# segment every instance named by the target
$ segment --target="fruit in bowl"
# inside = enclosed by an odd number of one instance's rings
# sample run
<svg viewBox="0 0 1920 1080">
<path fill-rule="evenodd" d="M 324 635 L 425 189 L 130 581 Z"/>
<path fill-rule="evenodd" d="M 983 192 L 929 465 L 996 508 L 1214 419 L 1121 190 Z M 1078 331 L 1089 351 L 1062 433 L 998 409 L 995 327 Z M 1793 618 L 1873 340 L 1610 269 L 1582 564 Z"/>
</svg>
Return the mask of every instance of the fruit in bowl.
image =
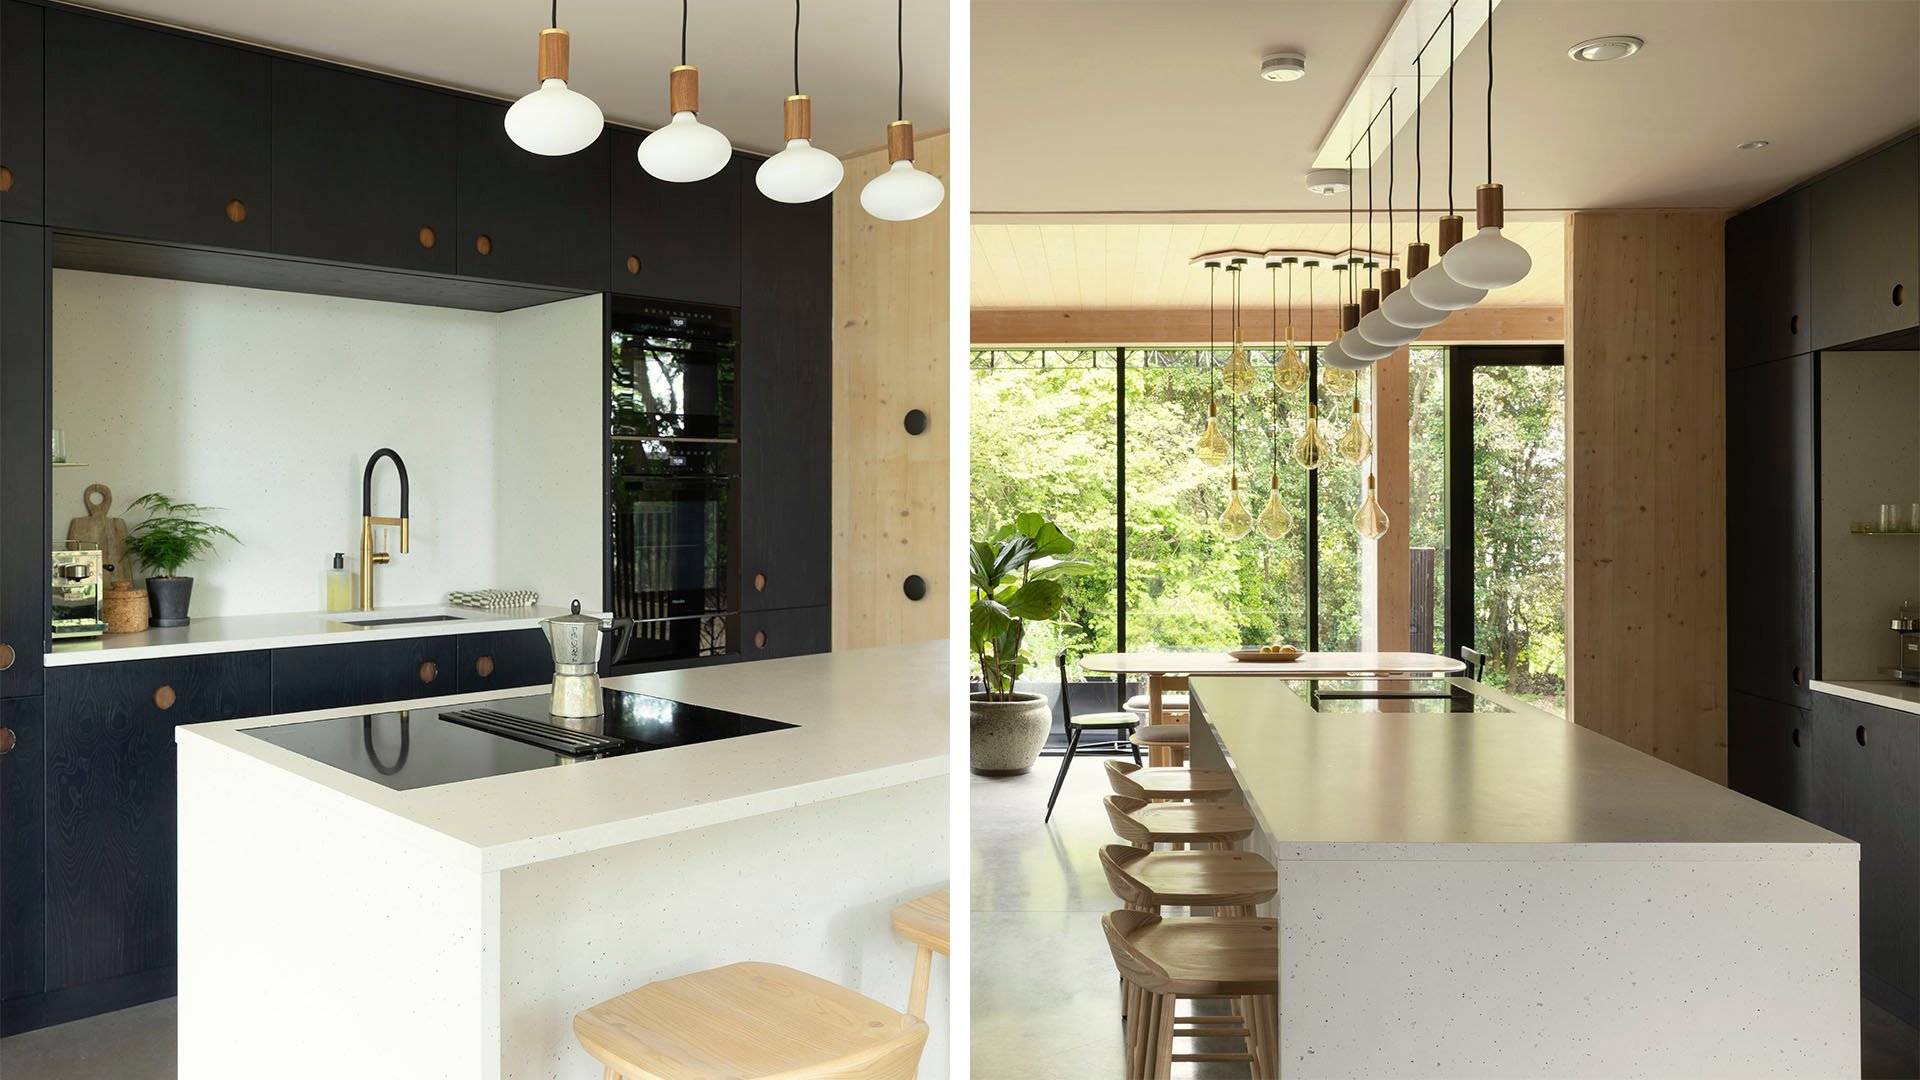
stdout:
<svg viewBox="0 0 1920 1080">
<path fill-rule="evenodd" d="M 1244 651 L 1250 651 L 1265 654 L 1275 654 L 1285 656 L 1292 656 L 1299 655 L 1301 651 L 1297 647 L 1290 645 L 1263 645 L 1259 646 L 1247 646 Z"/>
</svg>

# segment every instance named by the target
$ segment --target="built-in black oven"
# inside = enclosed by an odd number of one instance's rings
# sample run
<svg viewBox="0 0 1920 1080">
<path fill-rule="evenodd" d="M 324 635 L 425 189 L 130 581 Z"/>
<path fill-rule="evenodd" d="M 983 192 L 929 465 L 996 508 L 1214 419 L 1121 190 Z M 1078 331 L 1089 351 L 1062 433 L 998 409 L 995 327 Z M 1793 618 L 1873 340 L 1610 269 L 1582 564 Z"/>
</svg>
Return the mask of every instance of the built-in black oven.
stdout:
<svg viewBox="0 0 1920 1080">
<path fill-rule="evenodd" d="M 736 439 L 737 315 L 730 309 L 614 298 L 610 330 L 612 435 L 623 437 Z"/>
</svg>

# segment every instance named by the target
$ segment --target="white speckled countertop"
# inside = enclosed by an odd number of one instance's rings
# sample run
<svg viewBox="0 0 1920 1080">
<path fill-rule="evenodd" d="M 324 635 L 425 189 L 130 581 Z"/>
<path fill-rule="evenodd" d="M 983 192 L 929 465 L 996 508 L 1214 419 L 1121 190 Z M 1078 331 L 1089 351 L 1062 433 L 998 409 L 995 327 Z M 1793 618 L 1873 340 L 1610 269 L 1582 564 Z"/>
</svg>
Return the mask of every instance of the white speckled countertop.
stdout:
<svg viewBox="0 0 1920 1080">
<path fill-rule="evenodd" d="M 535 628 L 543 619 L 567 613 L 565 608 L 535 607 L 504 611 L 492 611 L 443 605 L 386 608 L 373 611 L 283 613 L 197 618 L 185 627 L 153 628 L 143 632 L 57 642 L 44 660 L 48 667 L 391 639 L 399 639 Z M 361 626 L 340 621 L 348 619 L 390 620 L 438 614 L 457 616 L 445 621 L 393 622 Z"/>
<path fill-rule="evenodd" d="M 1920 715 L 1920 687 L 1890 680 L 1844 681 L 1832 681 L 1812 680 L 1809 685 L 1815 691 Z"/>
<path fill-rule="evenodd" d="M 316 784 L 392 814 L 400 825 L 423 828 L 474 854 L 476 871 L 495 871 L 947 775 L 950 704 L 960 689 L 950 679 L 949 642 L 935 642 L 618 677 L 604 681 L 608 686 L 797 724 L 792 729 L 410 790 L 392 790 L 245 734 L 243 729 L 366 714 L 366 706 L 179 727 L 176 741 L 204 740 L 240 756 L 284 772 L 290 782 Z M 498 691 L 383 704 L 380 712 L 500 698 Z"/>
<path fill-rule="evenodd" d="M 1856 843 L 1608 738 L 1499 694 L 1487 694 L 1512 712 L 1455 714 L 1317 713 L 1280 678 L 1195 678 L 1191 690 L 1276 853 L 1301 859 L 1711 859 L 1793 858 L 1858 860 Z M 1450 683 L 1485 693 L 1476 683 L 1456 678 Z"/>
</svg>

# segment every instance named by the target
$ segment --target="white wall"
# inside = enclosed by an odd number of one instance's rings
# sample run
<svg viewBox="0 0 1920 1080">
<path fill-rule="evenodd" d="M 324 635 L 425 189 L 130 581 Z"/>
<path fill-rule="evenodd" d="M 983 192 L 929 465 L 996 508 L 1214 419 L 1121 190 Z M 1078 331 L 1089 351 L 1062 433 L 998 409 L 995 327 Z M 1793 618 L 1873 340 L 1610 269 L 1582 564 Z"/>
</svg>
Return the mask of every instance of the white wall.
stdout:
<svg viewBox="0 0 1920 1080">
<path fill-rule="evenodd" d="M 1920 537 L 1855 535 L 1848 532 L 1851 521 L 1877 521 L 1879 503 L 1920 501 L 1920 423 L 1920 352 L 1829 352 L 1820 359 L 1820 492 L 1821 678 L 1835 680 L 1886 678 L 1878 669 L 1894 664 L 1898 639 L 1887 625 L 1906 599 L 1920 602 Z"/>
<path fill-rule="evenodd" d="M 82 491 L 96 481 L 113 488 L 116 514 L 137 521 L 127 504 L 147 490 L 226 508 L 216 519 L 243 541 L 184 571 L 196 577 L 192 614 L 200 616 L 319 610 L 323 575 L 335 551 L 357 561 L 362 471 L 371 452 L 388 445 L 406 461 L 411 479 L 412 550 L 375 570 L 377 605 L 439 603 L 450 588 L 503 587 L 572 588 L 575 577 L 599 584 L 599 498 L 586 507 L 554 502 L 526 468 L 502 469 L 502 461 L 540 461 L 542 469 L 577 471 L 597 480 L 601 303 L 596 296 L 504 315 L 75 271 L 56 270 L 53 285 L 53 425 L 66 430 L 68 457 L 90 467 L 53 470 L 54 531 L 63 538 L 67 519 L 84 513 Z M 537 411 L 589 415 L 593 445 L 571 438 L 547 440 L 503 366 L 532 363 L 548 374 Z M 381 464 L 374 485 L 374 514 L 398 513 L 398 482 L 390 465 Z M 592 564 L 556 573 L 529 557 L 535 550 Z M 529 356 L 528 330 L 544 334 L 539 350 Z M 581 396 L 570 409 L 558 404 L 567 392 Z"/>
</svg>

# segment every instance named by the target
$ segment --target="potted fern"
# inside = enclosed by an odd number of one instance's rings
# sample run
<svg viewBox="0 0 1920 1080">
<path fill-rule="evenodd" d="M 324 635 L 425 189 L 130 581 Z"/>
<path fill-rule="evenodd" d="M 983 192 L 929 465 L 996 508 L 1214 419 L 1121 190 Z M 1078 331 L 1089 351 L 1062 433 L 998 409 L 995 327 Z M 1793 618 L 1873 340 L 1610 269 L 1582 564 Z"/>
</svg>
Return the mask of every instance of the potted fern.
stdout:
<svg viewBox="0 0 1920 1080">
<path fill-rule="evenodd" d="M 1024 513 L 970 545 L 970 646 L 978 661 L 985 689 L 970 695 L 970 767 L 976 775 L 1005 776 L 1026 773 L 1035 763 L 1051 726 L 1051 708 L 1042 694 L 1016 692 L 1015 683 L 1030 662 L 1023 650 L 1027 622 L 1051 620 L 1059 614 L 1066 596 L 1060 579 L 1094 572 L 1092 564 L 1069 559 L 1077 545 L 1062 530 L 1039 513 Z"/>
<path fill-rule="evenodd" d="M 188 626 L 193 577 L 179 575 L 179 570 L 188 563 L 207 557 L 220 539 L 240 542 L 229 530 L 202 519 L 219 508 L 178 501 L 156 491 L 142 496 L 131 503 L 133 509 L 146 511 L 147 517 L 128 531 L 127 550 L 150 574 L 146 580 L 153 627 Z"/>
</svg>

